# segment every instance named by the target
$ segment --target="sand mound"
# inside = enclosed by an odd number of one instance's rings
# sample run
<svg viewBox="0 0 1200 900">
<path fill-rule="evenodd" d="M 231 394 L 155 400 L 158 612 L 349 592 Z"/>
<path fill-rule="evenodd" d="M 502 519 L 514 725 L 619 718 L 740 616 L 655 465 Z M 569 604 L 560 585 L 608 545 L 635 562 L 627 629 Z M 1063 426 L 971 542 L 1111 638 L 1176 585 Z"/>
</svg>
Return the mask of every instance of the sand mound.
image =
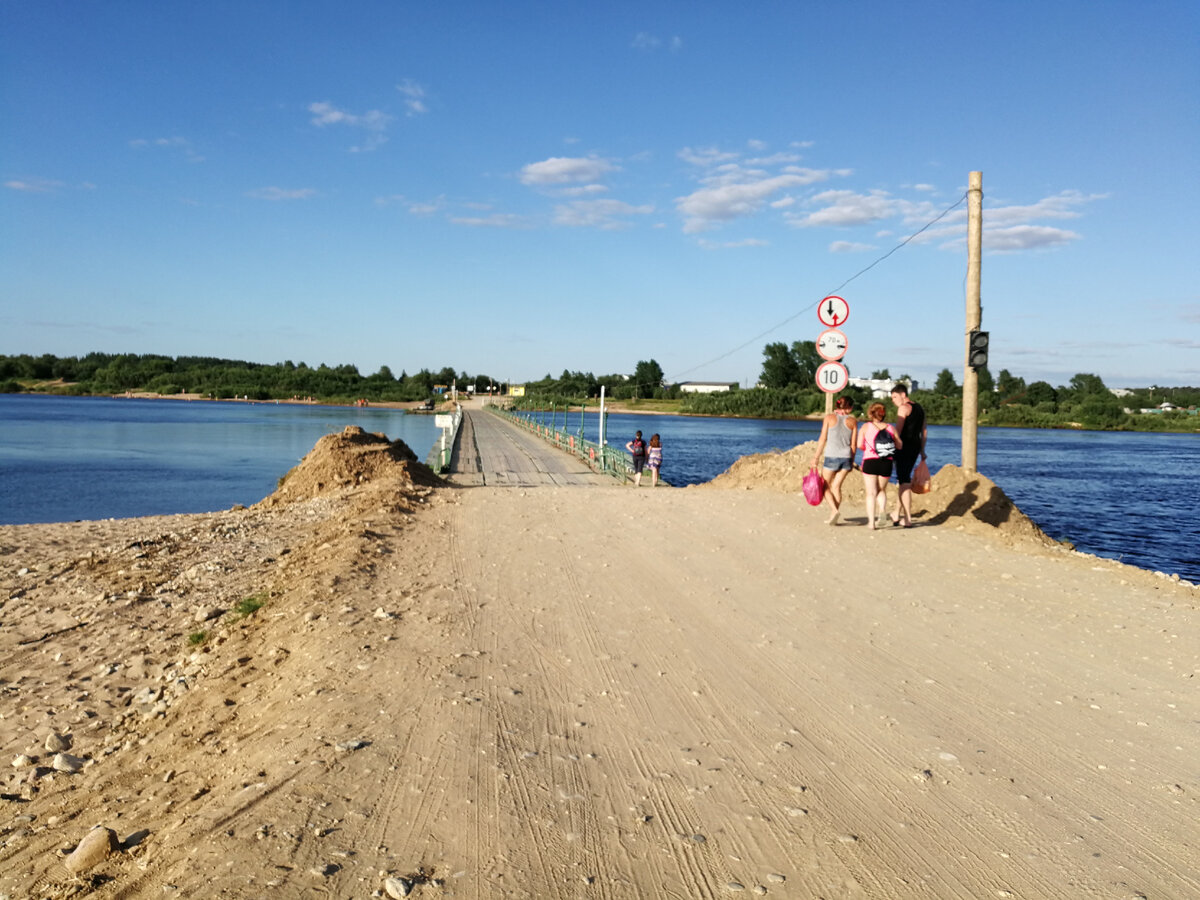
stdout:
<svg viewBox="0 0 1200 900">
<path fill-rule="evenodd" d="M 933 475 L 933 491 L 924 495 L 914 495 L 913 514 L 915 522 L 932 525 L 944 524 L 993 533 L 997 530 L 1007 539 L 1028 539 L 1047 544 L 1055 543 L 1006 496 L 1000 487 L 981 473 L 969 474 L 958 466 L 948 463 Z M 769 490 L 785 493 L 802 493 L 802 480 L 810 469 L 818 442 L 810 441 L 783 452 L 750 455 L 737 460 L 729 469 L 706 484 L 696 487 L 743 490 Z M 843 518 L 865 516 L 864 504 L 865 498 L 861 474 L 855 470 L 846 479 L 843 486 Z M 896 487 L 889 485 L 889 510 L 896 508 Z M 822 507 L 819 514 L 827 514 L 827 509 Z"/>
<path fill-rule="evenodd" d="M 342 432 L 325 435 L 303 459 L 300 464 L 283 476 L 276 491 L 261 502 L 268 506 L 309 499 L 339 490 L 385 479 L 399 480 L 408 485 L 431 486 L 441 484 L 441 479 L 422 463 L 402 440 L 389 441 L 385 434 L 368 433 L 358 426 L 347 426 Z"/>
</svg>

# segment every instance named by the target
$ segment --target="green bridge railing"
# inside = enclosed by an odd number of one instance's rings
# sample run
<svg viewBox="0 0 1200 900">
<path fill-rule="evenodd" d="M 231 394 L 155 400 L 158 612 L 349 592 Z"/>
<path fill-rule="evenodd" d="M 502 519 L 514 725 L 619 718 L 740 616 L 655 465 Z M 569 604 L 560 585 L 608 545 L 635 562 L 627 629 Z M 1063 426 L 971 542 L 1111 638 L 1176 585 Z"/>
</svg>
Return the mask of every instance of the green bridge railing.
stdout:
<svg viewBox="0 0 1200 900">
<path fill-rule="evenodd" d="M 548 410 L 541 412 L 517 412 L 490 403 L 486 408 L 517 426 L 537 435 L 557 448 L 582 460 L 595 471 L 607 474 L 623 482 L 632 480 L 633 472 L 632 456 L 623 449 L 619 449 L 607 444 L 602 446 L 596 441 L 589 440 L 583 437 L 583 412 L 579 413 L 579 428 L 574 431 L 569 431 L 569 413 L 564 410 Z M 560 413 L 563 419 L 561 426 L 557 419 Z"/>
</svg>

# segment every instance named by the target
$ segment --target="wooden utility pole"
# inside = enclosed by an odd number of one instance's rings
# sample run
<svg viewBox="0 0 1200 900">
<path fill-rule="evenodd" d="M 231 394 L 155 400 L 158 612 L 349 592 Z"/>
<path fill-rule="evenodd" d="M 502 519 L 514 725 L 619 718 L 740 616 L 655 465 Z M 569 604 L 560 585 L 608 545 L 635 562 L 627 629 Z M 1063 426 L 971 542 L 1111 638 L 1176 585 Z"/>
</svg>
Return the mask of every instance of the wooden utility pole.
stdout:
<svg viewBox="0 0 1200 900">
<path fill-rule="evenodd" d="M 977 371 L 971 366 L 970 351 L 971 332 L 981 328 L 981 263 L 982 241 L 982 173 L 977 171 L 969 173 L 967 242 L 968 248 L 968 264 L 966 284 L 966 326 L 964 338 L 964 373 L 962 393 L 962 467 L 969 475 L 977 472 L 978 382 Z"/>
</svg>

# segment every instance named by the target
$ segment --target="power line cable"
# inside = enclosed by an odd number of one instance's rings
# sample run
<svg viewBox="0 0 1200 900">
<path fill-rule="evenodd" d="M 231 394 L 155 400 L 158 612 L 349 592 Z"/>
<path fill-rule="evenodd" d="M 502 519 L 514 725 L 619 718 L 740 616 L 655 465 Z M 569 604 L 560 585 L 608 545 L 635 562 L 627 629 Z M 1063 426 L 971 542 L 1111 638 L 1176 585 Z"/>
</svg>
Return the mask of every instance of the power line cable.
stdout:
<svg viewBox="0 0 1200 900">
<path fill-rule="evenodd" d="M 964 193 L 958 200 L 886 253 L 821 297 L 792 315 L 734 348 L 714 358 L 679 373 L 672 381 L 678 381 L 679 377 L 709 366 L 734 354 L 753 344 L 814 308 L 827 296 L 837 294 L 849 284 L 888 258 L 965 202 L 968 193 Z"/>
</svg>

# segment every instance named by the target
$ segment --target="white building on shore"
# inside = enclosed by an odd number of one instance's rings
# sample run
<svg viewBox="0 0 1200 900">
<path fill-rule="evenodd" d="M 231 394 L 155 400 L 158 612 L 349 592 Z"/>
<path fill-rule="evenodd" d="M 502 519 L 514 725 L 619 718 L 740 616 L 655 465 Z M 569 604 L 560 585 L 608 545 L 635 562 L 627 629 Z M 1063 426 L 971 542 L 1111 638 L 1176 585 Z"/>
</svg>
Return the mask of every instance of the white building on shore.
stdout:
<svg viewBox="0 0 1200 900">
<path fill-rule="evenodd" d="M 689 381 L 687 382 L 678 382 L 678 386 L 681 392 L 686 393 L 703 393 L 728 392 L 739 386 L 737 382 L 711 382 Z"/>
<path fill-rule="evenodd" d="M 882 399 L 889 397 L 893 386 L 899 382 L 907 384 L 910 393 L 919 389 L 917 381 L 911 378 L 905 379 L 876 379 L 851 377 L 847 379 L 849 385 L 870 390 L 873 398 Z"/>
</svg>

